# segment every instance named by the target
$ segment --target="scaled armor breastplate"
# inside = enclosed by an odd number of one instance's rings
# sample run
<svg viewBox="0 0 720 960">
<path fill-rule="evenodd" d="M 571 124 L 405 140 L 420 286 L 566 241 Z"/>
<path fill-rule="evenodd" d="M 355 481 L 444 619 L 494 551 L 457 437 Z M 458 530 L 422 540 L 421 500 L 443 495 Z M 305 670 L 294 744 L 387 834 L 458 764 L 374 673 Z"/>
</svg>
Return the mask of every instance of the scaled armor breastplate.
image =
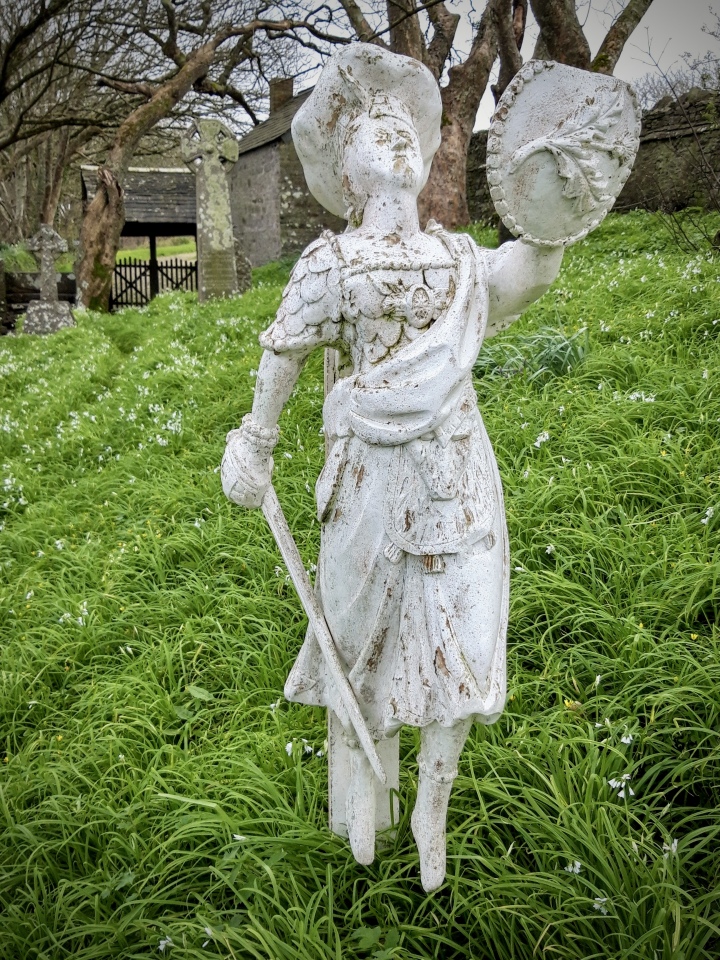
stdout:
<svg viewBox="0 0 720 960">
<path fill-rule="evenodd" d="M 344 335 L 354 353 L 355 369 L 359 371 L 382 360 L 397 348 L 413 340 L 439 318 L 452 300 L 455 292 L 454 265 L 451 255 L 433 257 L 426 262 L 412 260 L 402 254 L 392 258 L 386 255 L 347 261 L 337 240 L 335 248 L 340 264 L 341 315 L 346 322 Z"/>
</svg>

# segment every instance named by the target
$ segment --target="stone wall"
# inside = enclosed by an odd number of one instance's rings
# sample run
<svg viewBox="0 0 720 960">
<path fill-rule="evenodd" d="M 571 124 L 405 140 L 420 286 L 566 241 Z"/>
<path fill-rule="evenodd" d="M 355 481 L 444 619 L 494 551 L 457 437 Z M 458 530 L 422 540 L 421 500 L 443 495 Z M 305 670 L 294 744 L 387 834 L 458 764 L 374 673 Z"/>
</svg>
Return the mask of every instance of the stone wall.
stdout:
<svg viewBox="0 0 720 960">
<path fill-rule="evenodd" d="M 229 175 L 233 227 L 242 252 L 254 267 L 279 259 L 281 254 L 280 215 L 280 151 L 278 141 L 239 156 Z"/>
<path fill-rule="evenodd" d="M 690 206 L 716 206 L 720 200 L 720 97 L 710 91 L 693 89 L 678 100 L 671 97 L 664 98 L 650 111 L 644 113 L 640 148 L 632 173 L 614 207 L 619 211 L 640 207 L 671 212 Z"/>
<path fill-rule="evenodd" d="M 641 143 L 632 173 L 614 207 L 617 212 L 638 208 L 673 211 L 692 205 L 711 206 L 720 200 L 720 97 L 710 92 L 695 89 L 678 100 L 670 97 L 665 98 L 643 116 Z M 472 221 L 498 222 L 490 196 L 485 169 L 487 131 L 479 131 L 472 136 L 468 155 L 467 184 L 469 212 Z"/>
<path fill-rule="evenodd" d="M 292 141 L 279 141 L 280 165 L 280 206 L 281 248 L 283 257 L 297 256 L 304 248 L 319 236 L 323 229 L 329 229 L 336 233 L 344 232 L 346 225 L 345 221 L 332 215 L 321 206 L 308 191 L 301 164 Z"/>
</svg>

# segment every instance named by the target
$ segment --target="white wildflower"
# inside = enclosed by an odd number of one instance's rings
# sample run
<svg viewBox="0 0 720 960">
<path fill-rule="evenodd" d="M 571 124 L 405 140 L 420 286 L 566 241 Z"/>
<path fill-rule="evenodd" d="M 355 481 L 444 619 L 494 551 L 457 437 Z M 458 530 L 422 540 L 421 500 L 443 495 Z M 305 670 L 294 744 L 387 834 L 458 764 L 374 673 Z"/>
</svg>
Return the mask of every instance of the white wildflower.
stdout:
<svg viewBox="0 0 720 960">
<path fill-rule="evenodd" d="M 597 674 L 594 682 L 594 686 L 597 688 L 599 685 L 602 678 L 602 676 Z"/>
<path fill-rule="evenodd" d="M 55 540 L 55 547 L 58 551 L 63 550 L 65 545 L 63 540 L 57 539 L 59 540 Z"/>
<path fill-rule="evenodd" d="M 247 838 L 245 835 L 237 834 L 233 834 L 233 840 L 234 840 L 238 842 L 243 842 L 247 840 Z"/>
<path fill-rule="evenodd" d="M 606 781 L 611 788 L 612 789 L 617 790 L 617 794 L 620 799 L 624 799 L 626 796 L 626 790 L 628 796 L 635 796 L 634 792 L 629 785 L 629 781 L 631 778 L 631 774 L 624 774 L 617 778 L 612 778 Z"/>
<path fill-rule="evenodd" d="M 288 756 L 291 756 L 293 751 L 293 742 L 288 742 L 285 747 L 285 751 Z"/>
<path fill-rule="evenodd" d="M 701 524 L 706 525 L 708 524 L 709 520 L 713 517 L 714 513 L 714 507 L 711 506 L 707 508 L 704 518 L 701 519 Z"/>
<path fill-rule="evenodd" d="M 550 555 L 555 553 L 555 546 L 552 544 L 550 544 L 546 546 L 545 550 L 546 554 Z"/>
<path fill-rule="evenodd" d="M 572 874 L 579 875 L 582 869 L 582 865 L 580 861 L 576 860 L 570 862 L 564 867 L 564 871 Z"/>
<path fill-rule="evenodd" d="M 634 738 L 632 734 L 628 733 L 621 737 L 621 743 L 628 745 L 632 744 Z"/>
<path fill-rule="evenodd" d="M 663 843 L 663 859 L 667 860 L 670 854 L 674 855 L 677 853 L 678 841 L 677 839 L 672 839 L 671 837 L 670 844 Z"/>
<path fill-rule="evenodd" d="M 167 947 L 171 947 L 174 946 L 173 942 L 169 936 L 164 938 L 159 941 L 158 948 L 161 953 L 164 953 Z"/>
<path fill-rule="evenodd" d="M 549 431 L 542 431 L 539 435 L 534 443 L 534 447 L 538 448 L 544 443 L 550 439 Z"/>
<path fill-rule="evenodd" d="M 608 898 L 606 897 L 595 897 L 593 905 L 594 909 L 600 912 L 601 914 L 606 915 L 608 914 L 608 909 L 606 905 Z"/>
</svg>

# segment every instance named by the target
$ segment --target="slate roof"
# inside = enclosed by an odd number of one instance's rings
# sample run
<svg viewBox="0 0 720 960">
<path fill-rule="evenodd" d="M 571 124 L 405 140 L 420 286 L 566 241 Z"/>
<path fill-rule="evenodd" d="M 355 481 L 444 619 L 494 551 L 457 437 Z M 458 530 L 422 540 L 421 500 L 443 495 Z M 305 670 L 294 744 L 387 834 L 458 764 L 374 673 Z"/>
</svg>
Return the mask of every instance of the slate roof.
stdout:
<svg viewBox="0 0 720 960">
<path fill-rule="evenodd" d="M 312 92 L 311 87 L 290 99 L 280 107 L 265 121 L 258 125 L 239 141 L 239 154 L 243 154 L 259 148 L 277 140 L 289 133 L 292 121 L 296 113 Z"/>
<path fill-rule="evenodd" d="M 130 167 L 126 177 L 124 187 L 125 218 L 127 223 L 146 223 L 191 224 L 196 223 L 196 196 L 194 175 L 189 169 L 177 168 L 152 168 Z M 93 197 L 97 183 L 96 166 L 82 165 L 81 170 L 84 198 Z"/>
</svg>

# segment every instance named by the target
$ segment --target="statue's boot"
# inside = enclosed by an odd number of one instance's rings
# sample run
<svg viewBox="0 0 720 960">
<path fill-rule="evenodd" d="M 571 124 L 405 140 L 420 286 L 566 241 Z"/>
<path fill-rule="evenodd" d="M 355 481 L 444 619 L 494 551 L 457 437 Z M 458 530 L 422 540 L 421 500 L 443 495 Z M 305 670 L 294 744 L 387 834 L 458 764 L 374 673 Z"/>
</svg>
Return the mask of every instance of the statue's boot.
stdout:
<svg viewBox="0 0 720 960">
<path fill-rule="evenodd" d="M 350 746 L 350 781 L 348 787 L 346 803 L 346 813 L 349 842 L 355 859 L 360 863 L 366 865 L 373 862 L 375 851 L 375 797 L 374 774 L 369 762 L 362 749 L 358 746 Z"/>
<path fill-rule="evenodd" d="M 422 887 L 429 893 L 442 885 L 446 874 L 446 822 L 449 799 L 457 770 L 453 770 L 451 774 L 431 774 L 421 759 L 417 798 L 411 819 L 411 827 L 419 852 Z"/>
</svg>

